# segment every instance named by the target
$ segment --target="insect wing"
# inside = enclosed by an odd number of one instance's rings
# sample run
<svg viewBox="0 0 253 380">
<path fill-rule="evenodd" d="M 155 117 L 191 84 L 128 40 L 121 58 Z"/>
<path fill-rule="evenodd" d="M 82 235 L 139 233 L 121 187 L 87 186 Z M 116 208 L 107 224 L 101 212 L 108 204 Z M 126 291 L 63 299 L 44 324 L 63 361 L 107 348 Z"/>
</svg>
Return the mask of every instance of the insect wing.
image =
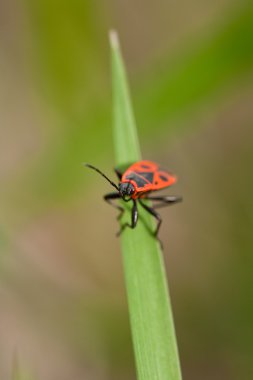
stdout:
<svg viewBox="0 0 253 380">
<path fill-rule="evenodd" d="M 158 164 L 155 163 L 151 161 L 144 160 L 135 163 L 128 169 L 130 169 L 134 171 L 141 172 L 156 172 L 154 171 L 158 170 Z"/>
<path fill-rule="evenodd" d="M 162 170 L 159 170 L 155 173 L 153 185 L 152 189 L 155 190 L 163 189 L 172 185 L 176 182 L 177 178 L 172 174 L 166 171 Z"/>
<path fill-rule="evenodd" d="M 140 161 L 131 165 L 122 176 L 122 182 L 126 182 L 128 181 L 132 182 L 137 190 L 137 192 L 144 192 L 151 191 L 152 189 L 154 178 L 155 171 L 158 169 L 158 165 L 156 163 L 149 161 Z"/>
<path fill-rule="evenodd" d="M 138 192 L 146 192 L 150 191 L 159 190 L 170 186 L 176 182 L 176 177 L 172 174 L 165 170 L 161 170 L 158 164 L 151 161 L 140 161 L 133 164 L 126 170 L 122 177 L 122 181 L 125 182 L 129 181 L 133 183 Z"/>
</svg>

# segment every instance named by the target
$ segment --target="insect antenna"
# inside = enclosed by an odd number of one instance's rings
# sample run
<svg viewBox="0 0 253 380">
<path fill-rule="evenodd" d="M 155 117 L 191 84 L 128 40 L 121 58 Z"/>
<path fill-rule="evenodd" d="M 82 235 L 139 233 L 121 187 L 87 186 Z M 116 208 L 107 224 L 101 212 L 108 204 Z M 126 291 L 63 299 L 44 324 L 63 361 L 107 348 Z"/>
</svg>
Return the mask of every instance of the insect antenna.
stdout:
<svg viewBox="0 0 253 380">
<path fill-rule="evenodd" d="M 94 170 L 104 177 L 111 185 L 119 191 L 119 189 L 117 185 L 113 182 L 103 173 L 97 168 L 92 165 L 88 164 L 89 163 L 84 163 L 85 166 Z"/>
</svg>

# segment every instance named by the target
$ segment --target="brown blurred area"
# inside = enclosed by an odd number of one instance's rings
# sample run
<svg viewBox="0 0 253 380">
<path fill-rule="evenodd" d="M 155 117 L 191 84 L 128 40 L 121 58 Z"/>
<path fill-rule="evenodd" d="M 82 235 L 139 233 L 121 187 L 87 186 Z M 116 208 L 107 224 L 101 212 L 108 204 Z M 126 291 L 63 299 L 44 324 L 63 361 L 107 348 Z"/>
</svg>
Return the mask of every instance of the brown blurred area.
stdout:
<svg viewBox="0 0 253 380">
<path fill-rule="evenodd" d="M 0 4 L 0 180 L 0 379 L 10 379 L 16 356 L 21 370 L 30 379 L 64 380 L 71 379 L 107 380 L 135 379 L 135 372 L 119 243 L 115 236 L 117 225 L 114 210 L 103 203 L 102 196 L 108 189 L 107 184 L 83 169 L 82 162 L 87 161 L 99 167 L 112 177 L 113 151 L 111 132 L 111 97 L 108 32 L 112 26 L 118 30 L 128 72 L 142 148 L 143 157 L 159 162 L 178 175 L 179 183 L 167 193 L 184 195 L 184 203 L 161 211 L 163 222 L 161 231 L 184 379 L 249 380 L 253 378 L 252 277 L 253 260 L 252 249 L 253 207 L 251 198 L 253 151 L 252 108 L 253 84 L 253 6 L 247 1 L 135 1 L 30 1 L 2 0 Z"/>
</svg>

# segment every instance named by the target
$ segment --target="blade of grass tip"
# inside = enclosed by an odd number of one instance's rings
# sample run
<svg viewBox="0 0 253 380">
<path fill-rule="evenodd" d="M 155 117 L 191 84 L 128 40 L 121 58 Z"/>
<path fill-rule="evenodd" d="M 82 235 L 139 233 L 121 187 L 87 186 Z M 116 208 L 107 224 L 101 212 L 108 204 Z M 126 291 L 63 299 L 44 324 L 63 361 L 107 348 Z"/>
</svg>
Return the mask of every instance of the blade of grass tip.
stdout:
<svg viewBox="0 0 253 380">
<path fill-rule="evenodd" d="M 126 76 L 121 56 L 119 53 L 119 43 L 117 34 L 114 30 L 110 32 L 110 37 L 113 60 L 112 58 L 113 102 L 113 107 L 114 125 L 118 126 L 114 130 L 114 145 L 116 161 L 117 165 L 125 164 L 130 162 L 134 162 L 140 160 L 141 156 L 137 133 L 134 116 L 132 110 Z"/>
<path fill-rule="evenodd" d="M 174 325 L 163 259 L 159 244 L 150 232 L 154 227 L 153 222 L 149 214 L 139 210 L 140 216 L 137 226 L 134 230 L 126 229 L 122 235 L 121 240 L 130 318 L 138 380 L 181 380 L 181 374 Z M 116 160 L 116 165 L 121 165 L 140 160 L 141 156 L 135 122 L 129 94 L 126 76 L 123 62 L 120 51 L 119 43 L 116 31 L 111 31 L 110 36 L 112 59 L 113 101 L 114 128 L 113 130 Z M 128 211 L 126 217 L 130 217 Z"/>
</svg>

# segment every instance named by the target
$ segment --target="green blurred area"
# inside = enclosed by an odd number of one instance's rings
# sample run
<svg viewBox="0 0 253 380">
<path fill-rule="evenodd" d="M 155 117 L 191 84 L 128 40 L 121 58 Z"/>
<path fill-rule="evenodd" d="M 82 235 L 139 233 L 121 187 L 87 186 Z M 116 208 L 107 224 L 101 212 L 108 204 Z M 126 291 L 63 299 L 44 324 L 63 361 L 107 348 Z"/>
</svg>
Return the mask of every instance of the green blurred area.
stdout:
<svg viewBox="0 0 253 380">
<path fill-rule="evenodd" d="M 253 259 L 252 250 L 253 207 L 250 192 L 252 187 L 253 139 L 252 123 L 253 69 L 253 7 L 251 2 L 243 1 L 166 2 L 68 1 L 5 1 L 1 3 L 0 72 L 0 118 L 1 122 L 0 199 L 0 379 L 10 378 L 13 354 L 18 350 L 20 362 L 40 379 L 133 379 L 135 375 L 119 245 L 114 235 L 117 226 L 114 210 L 103 204 L 102 196 L 108 189 L 107 184 L 82 167 L 82 162 L 91 162 L 112 176 L 113 158 L 111 123 L 111 86 L 108 35 L 111 26 L 118 29 L 125 57 L 144 157 L 161 163 L 179 176 L 179 183 L 168 193 L 184 195 L 183 205 L 161 212 L 164 221 L 161 232 L 172 296 L 183 374 L 186 379 L 253 379 L 252 276 Z"/>
</svg>

